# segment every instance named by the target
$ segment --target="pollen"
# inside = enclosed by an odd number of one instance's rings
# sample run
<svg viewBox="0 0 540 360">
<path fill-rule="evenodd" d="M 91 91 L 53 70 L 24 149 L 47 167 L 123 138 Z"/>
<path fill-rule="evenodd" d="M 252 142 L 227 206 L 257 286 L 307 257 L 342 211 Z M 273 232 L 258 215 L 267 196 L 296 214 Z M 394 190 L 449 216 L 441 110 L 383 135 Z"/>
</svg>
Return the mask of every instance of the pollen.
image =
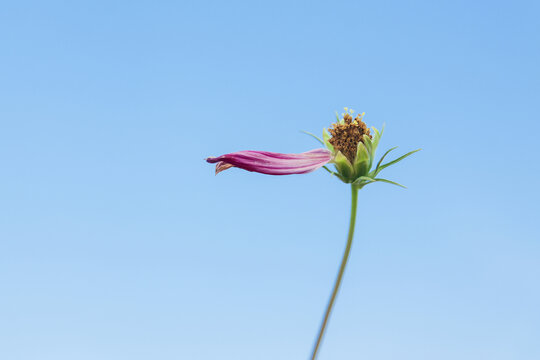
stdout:
<svg viewBox="0 0 540 360">
<path fill-rule="evenodd" d="M 357 115 L 354 119 L 348 112 L 343 115 L 343 122 L 340 122 L 332 124 L 332 128 L 328 129 L 331 136 L 329 141 L 336 151 L 340 151 L 352 163 L 354 163 L 359 142 L 363 142 L 363 135 L 368 135 L 371 139 L 370 131 L 367 126 L 362 120 L 362 115 Z"/>
</svg>

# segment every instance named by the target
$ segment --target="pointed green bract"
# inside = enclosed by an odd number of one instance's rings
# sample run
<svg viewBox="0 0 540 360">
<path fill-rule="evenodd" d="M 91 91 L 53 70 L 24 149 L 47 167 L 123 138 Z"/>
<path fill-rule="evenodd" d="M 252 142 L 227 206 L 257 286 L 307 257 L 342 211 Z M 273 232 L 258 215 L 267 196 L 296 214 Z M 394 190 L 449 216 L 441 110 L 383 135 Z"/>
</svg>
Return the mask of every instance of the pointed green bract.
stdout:
<svg viewBox="0 0 540 360">
<path fill-rule="evenodd" d="M 377 174 L 378 174 L 380 165 L 386 156 L 392 151 L 398 148 L 399 147 L 393 147 L 385 152 L 385 153 L 381 158 L 377 164 L 377 165 L 374 171 L 373 170 L 374 176 Z"/>
<path fill-rule="evenodd" d="M 354 163 L 355 175 L 356 177 L 361 176 L 365 176 L 369 172 L 370 164 L 370 155 L 366 146 L 362 142 L 358 142 L 357 149 L 356 158 Z"/>
<path fill-rule="evenodd" d="M 384 123 L 383 126 L 380 132 L 374 127 L 372 127 L 373 133 L 374 131 L 374 135 L 372 140 L 373 156 L 375 156 L 375 152 L 378 146 L 379 142 L 384 130 Z"/>
<path fill-rule="evenodd" d="M 331 171 L 328 167 L 324 166 L 321 167 L 326 170 L 328 172 L 333 175 L 336 174 L 335 172 Z"/>
<path fill-rule="evenodd" d="M 385 168 L 394 164 L 402 160 L 416 152 L 420 151 L 422 149 L 419 149 L 412 151 L 388 163 L 382 165 L 378 167 L 378 169 L 377 173 L 381 171 Z"/>
<path fill-rule="evenodd" d="M 387 179 L 379 178 L 373 178 L 366 176 L 360 176 L 358 179 L 353 182 L 353 185 L 355 185 L 361 188 L 371 183 L 378 182 L 383 182 L 391 184 L 402 187 L 402 188 L 406 188 L 405 186 Z"/>
<path fill-rule="evenodd" d="M 372 178 L 365 176 L 360 176 L 352 183 L 355 185 L 359 185 L 364 186 L 370 183 L 374 182 L 376 181 Z"/>
<path fill-rule="evenodd" d="M 350 182 L 352 181 L 348 181 L 353 177 L 354 173 L 354 169 L 353 167 L 347 158 L 346 158 L 339 150 L 335 156 L 333 161 L 339 174 L 345 179 L 348 180 L 344 182 Z"/>
<path fill-rule="evenodd" d="M 369 155 L 371 156 L 373 152 L 373 150 L 372 139 L 367 135 L 363 135 L 363 143 L 367 150 Z"/>
<path fill-rule="evenodd" d="M 302 131 L 303 133 L 308 135 L 312 137 L 318 141 L 323 145 L 325 145 L 324 141 L 317 136 L 311 133 L 306 131 Z"/>
<path fill-rule="evenodd" d="M 368 135 L 364 135 L 363 138 L 363 142 L 367 150 L 369 157 L 368 167 L 367 171 L 369 172 L 369 168 L 370 170 L 372 165 L 375 153 L 375 149 L 373 148 L 373 144 L 372 140 Z"/>
<path fill-rule="evenodd" d="M 323 129 L 323 141 L 325 146 L 326 146 L 329 151 L 334 152 L 334 148 L 330 142 L 329 143 L 330 136 L 328 133 L 327 128 Z"/>
<path fill-rule="evenodd" d="M 324 166 L 322 168 L 324 169 L 332 175 L 337 177 L 344 182 L 346 182 L 343 177 L 339 174 L 335 172 L 330 170 L 328 167 Z"/>
<path fill-rule="evenodd" d="M 404 188 L 406 188 L 405 186 L 395 182 L 385 179 L 379 178 L 375 178 L 374 181 L 381 182 L 383 182 L 391 184 Z"/>
</svg>

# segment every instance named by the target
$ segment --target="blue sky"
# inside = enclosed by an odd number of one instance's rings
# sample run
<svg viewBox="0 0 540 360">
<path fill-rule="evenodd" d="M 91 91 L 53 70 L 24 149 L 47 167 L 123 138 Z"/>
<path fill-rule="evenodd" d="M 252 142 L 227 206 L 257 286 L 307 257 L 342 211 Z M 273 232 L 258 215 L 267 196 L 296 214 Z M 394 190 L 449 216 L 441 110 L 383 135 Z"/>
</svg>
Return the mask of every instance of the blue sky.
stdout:
<svg viewBox="0 0 540 360">
<path fill-rule="evenodd" d="M 312 346 L 345 244 L 349 206 L 349 188 L 321 170 L 308 175 L 273 177 L 231 169 L 216 177 L 205 157 L 245 149 L 299 153 L 319 146 L 300 130 L 320 133 L 345 105 L 365 113 L 368 126 L 387 126 L 379 149 L 399 146 L 401 153 L 420 147 L 424 150 L 387 171 L 386 177 L 407 185 L 407 190 L 384 184 L 371 184 L 361 191 L 357 232 L 347 272 L 319 359 L 360 359 L 383 360 L 453 359 L 531 360 L 540 358 L 540 267 L 538 123 L 537 107 L 540 96 L 539 4 L 533 1 L 373 2 L 236 2 L 19 1 L 2 3 L 0 21 L 0 358 L 21 360 L 152 359 L 228 360 L 306 359 Z"/>
</svg>

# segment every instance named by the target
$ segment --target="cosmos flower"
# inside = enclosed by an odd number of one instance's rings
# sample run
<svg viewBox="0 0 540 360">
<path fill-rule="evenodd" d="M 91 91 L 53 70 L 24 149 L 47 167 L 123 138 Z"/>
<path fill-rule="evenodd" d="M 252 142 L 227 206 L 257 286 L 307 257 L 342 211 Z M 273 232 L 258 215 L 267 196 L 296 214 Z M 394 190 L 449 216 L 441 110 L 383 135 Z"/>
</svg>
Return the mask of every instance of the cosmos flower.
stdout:
<svg viewBox="0 0 540 360">
<path fill-rule="evenodd" d="M 363 120 L 364 113 L 353 118 L 353 111 L 345 108 L 346 112 L 342 114 L 342 118 L 337 117 L 337 122 L 332 124 L 332 128 L 323 130 L 323 140 L 310 133 L 306 133 L 317 139 L 325 148 L 317 149 L 298 154 L 286 154 L 263 151 L 247 150 L 207 158 L 207 163 L 216 163 L 215 174 L 219 173 L 230 168 L 235 167 L 249 171 L 272 175 L 280 175 L 303 174 L 311 172 L 323 167 L 344 182 L 353 184 L 359 188 L 374 182 L 384 182 L 402 186 L 392 181 L 378 177 L 380 171 L 402 160 L 418 150 L 410 152 L 386 164 L 381 164 L 389 152 L 397 148 L 389 149 L 381 158 L 375 168 L 371 170 L 374 163 L 375 155 L 383 131 L 379 131 L 372 126 L 373 136 Z M 333 164 L 336 171 L 332 171 L 325 166 L 329 163 Z"/>
<path fill-rule="evenodd" d="M 375 154 L 384 129 L 379 132 L 374 126 L 371 131 L 363 121 L 364 113 L 353 118 L 354 111 L 346 108 L 341 118 L 336 114 L 337 122 L 333 124 L 331 128 L 323 130 L 323 138 L 321 139 L 310 133 L 306 133 L 316 139 L 325 147 L 298 154 L 285 154 L 262 151 L 240 151 L 206 159 L 207 163 L 216 163 L 216 174 L 233 167 L 255 172 L 271 175 L 285 175 L 309 173 L 322 167 L 345 183 L 351 184 L 351 215 L 346 246 L 338 273 L 312 352 L 311 359 L 315 360 L 317 356 L 333 306 L 339 290 L 350 253 L 354 233 L 358 200 L 358 191 L 366 185 L 375 182 L 384 182 L 404 187 L 392 181 L 378 177 L 379 173 L 386 168 L 404 159 L 419 150 L 412 151 L 396 159 L 383 164 L 384 160 L 388 154 L 396 148 L 386 151 L 374 167 L 375 161 Z M 329 169 L 326 164 L 334 164 L 335 172 Z"/>
</svg>

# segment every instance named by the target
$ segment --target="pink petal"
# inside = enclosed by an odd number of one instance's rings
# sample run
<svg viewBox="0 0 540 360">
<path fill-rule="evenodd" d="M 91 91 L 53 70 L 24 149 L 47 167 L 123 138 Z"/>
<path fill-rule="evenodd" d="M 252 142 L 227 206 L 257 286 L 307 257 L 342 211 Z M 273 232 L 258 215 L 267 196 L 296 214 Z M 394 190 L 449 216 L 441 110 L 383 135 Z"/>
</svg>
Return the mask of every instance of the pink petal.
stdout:
<svg viewBox="0 0 540 360">
<path fill-rule="evenodd" d="M 220 156 L 207 158 L 206 161 L 210 163 L 216 163 L 216 174 L 231 167 L 238 167 L 248 171 L 258 172 L 263 174 L 276 175 L 302 174 L 311 172 L 321 167 L 330 161 L 333 158 L 331 152 L 325 149 L 317 149 L 298 154 L 287 154 L 259 151 L 241 151 Z"/>
</svg>

